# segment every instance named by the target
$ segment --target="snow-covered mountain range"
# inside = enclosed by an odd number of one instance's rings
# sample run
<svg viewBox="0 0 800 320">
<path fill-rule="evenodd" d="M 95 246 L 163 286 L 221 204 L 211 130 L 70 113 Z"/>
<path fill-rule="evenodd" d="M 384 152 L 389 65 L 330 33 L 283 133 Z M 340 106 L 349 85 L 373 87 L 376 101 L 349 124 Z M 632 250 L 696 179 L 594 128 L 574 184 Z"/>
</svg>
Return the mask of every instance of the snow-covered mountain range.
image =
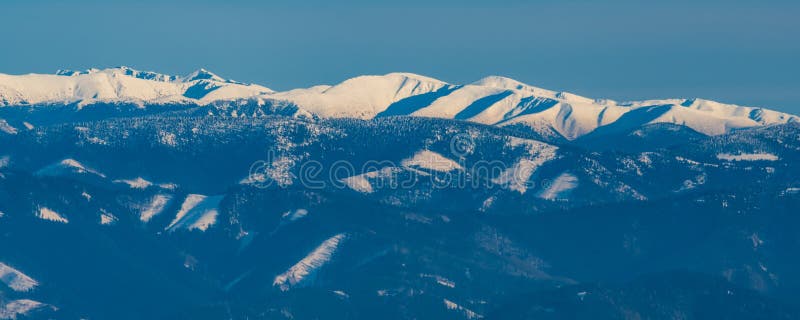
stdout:
<svg viewBox="0 0 800 320">
<path fill-rule="evenodd" d="M 608 131 L 631 130 L 648 124 L 665 123 L 683 125 L 706 135 L 719 135 L 738 129 L 800 121 L 797 116 L 762 108 L 740 106 L 699 99 L 669 99 L 622 102 L 605 99 L 592 99 L 565 92 L 558 92 L 534 87 L 509 78 L 490 76 L 466 85 L 450 84 L 436 79 L 408 73 L 393 73 L 376 76 L 359 76 L 332 86 L 324 85 L 278 92 L 263 86 L 227 80 L 202 69 L 185 76 L 172 76 L 120 67 L 100 70 L 74 71 L 60 71 L 56 74 L 0 75 L 0 107 L 76 104 L 79 108 L 84 105 L 101 102 L 132 103 L 142 106 L 174 103 L 204 105 L 222 102 L 278 100 L 292 103 L 300 109 L 322 118 L 352 118 L 369 119 L 377 117 L 405 115 L 463 120 L 485 124 L 529 130 L 547 137 L 556 137 L 573 140 L 603 127 Z"/>
<path fill-rule="evenodd" d="M 800 122 L 796 116 L 759 108 L 743 107 L 696 99 L 655 100 L 624 103 L 535 88 L 507 78 L 490 77 L 462 86 L 411 74 L 355 77 L 340 84 L 281 92 L 228 80 L 202 69 L 184 77 L 120 68 L 48 75 L 0 76 L 0 320 L 43 319 L 624 319 L 800 319 L 800 257 L 800 215 Z"/>
</svg>

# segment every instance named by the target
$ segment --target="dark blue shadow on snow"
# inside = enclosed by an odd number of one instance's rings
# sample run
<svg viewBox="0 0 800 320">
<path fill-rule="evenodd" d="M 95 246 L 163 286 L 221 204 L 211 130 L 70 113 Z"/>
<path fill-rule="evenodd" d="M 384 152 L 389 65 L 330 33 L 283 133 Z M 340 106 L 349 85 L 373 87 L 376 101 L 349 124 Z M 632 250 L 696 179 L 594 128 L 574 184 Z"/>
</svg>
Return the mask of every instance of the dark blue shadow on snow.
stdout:
<svg viewBox="0 0 800 320">
<path fill-rule="evenodd" d="M 436 100 L 451 93 L 463 86 L 446 86 L 435 91 L 406 98 L 392 104 L 384 111 L 376 115 L 376 117 L 384 117 L 391 116 L 408 115 L 416 111 L 432 104 Z"/>
<path fill-rule="evenodd" d="M 672 105 L 657 105 L 657 106 L 638 108 L 628 112 L 623 115 L 616 121 L 608 125 L 597 128 L 590 134 L 593 136 L 599 136 L 607 134 L 620 134 L 629 132 L 641 127 L 646 124 L 656 119 L 662 115 L 670 111 L 674 106 Z"/>
<path fill-rule="evenodd" d="M 215 85 L 211 85 L 204 81 L 200 81 L 186 90 L 182 96 L 193 99 L 200 99 L 210 93 L 219 88 L 220 87 Z"/>
<path fill-rule="evenodd" d="M 518 106 L 522 111 L 514 116 L 515 117 L 539 113 L 549 109 L 559 103 L 559 101 L 552 99 L 532 96 L 530 97 L 522 98 Z M 508 115 L 503 118 L 508 118 L 511 116 Z"/>
<path fill-rule="evenodd" d="M 475 116 L 479 114 L 487 108 L 491 106 L 514 93 L 510 91 L 504 91 L 500 93 L 484 97 L 475 101 L 460 112 L 455 115 L 455 119 L 463 120 L 468 119 Z"/>
</svg>

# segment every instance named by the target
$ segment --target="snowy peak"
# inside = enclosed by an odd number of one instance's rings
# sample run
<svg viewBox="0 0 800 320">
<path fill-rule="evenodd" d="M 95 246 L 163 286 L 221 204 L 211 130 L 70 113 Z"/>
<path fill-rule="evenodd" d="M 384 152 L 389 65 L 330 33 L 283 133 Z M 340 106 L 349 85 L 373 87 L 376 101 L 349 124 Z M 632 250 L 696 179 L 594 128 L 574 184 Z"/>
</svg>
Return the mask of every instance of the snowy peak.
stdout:
<svg viewBox="0 0 800 320">
<path fill-rule="evenodd" d="M 532 86 L 510 78 L 499 76 L 489 76 L 472 83 L 472 85 L 489 87 L 529 92 L 535 95 L 544 97 L 555 98 L 558 93 L 553 91 Z"/>
<path fill-rule="evenodd" d="M 592 103 L 596 100 L 577 95 L 567 92 L 558 92 L 533 86 L 526 84 L 514 79 L 500 76 L 488 76 L 471 84 L 473 85 L 490 87 L 518 91 L 529 94 L 535 97 L 562 100 L 569 102 L 588 103 Z"/>
<path fill-rule="evenodd" d="M 201 69 L 195 71 L 184 77 L 183 82 L 189 82 L 199 80 L 209 80 L 219 82 L 228 82 L 228 81 L 217 75 L 205 69 L 201 68 Z"/>
<path fill-rule="evenodd" d="M 124 75 L 129 76 L 140 79 L 147 80 L 151 80 L 164 82 L 175 81 L 178 77 L 147 71 L 140 71 L 124 66 L 120 67 L 112 70 L 120 72 Z"/>
<path fill-rule="evenodd" d="M 314 87 L 307 89 L 293 90 L 268 96 L 272 98 L 290 101 L 307 110 L 324 117 L 344 117 L 371 118 L 385 110 L 392 104 L 403 99 L 432 92 L 450 85 L 442 81 L 410 73 L 392 73 L 384 75 L 377 75 L 361 76 L 349 79 L 331 87 Z"/>
</svg>

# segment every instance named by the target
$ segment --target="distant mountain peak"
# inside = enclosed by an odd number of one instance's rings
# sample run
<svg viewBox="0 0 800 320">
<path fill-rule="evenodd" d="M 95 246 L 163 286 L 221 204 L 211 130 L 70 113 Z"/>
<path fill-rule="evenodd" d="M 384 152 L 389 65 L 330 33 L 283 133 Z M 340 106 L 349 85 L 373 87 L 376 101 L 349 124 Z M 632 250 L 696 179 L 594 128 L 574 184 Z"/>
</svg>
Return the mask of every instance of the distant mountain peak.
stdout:
<svg viewBox="0 0 800 320">
<path fill-rule="evenodd" d="M 472 83 L 474 85 L 487 86 L 507 89 L 522 90 L 528 91 L 533 89 L 538 90 L 555 93 L 551 91 L 535 87 L 524 83 L 514 79 L 502 76 L 492 75 L 493 76 L 488 76 L 481 79 Z"/>
<path fill-rule="evenodd" d="M 526 92 L 538 97 L 563 100 L 568 101 L 575 102 L 590 103 L 595 101 L 595 100 L 564 91 L 558 92 L 530 85 L 511 78 L 500 76 L 488 76 L 472 83 L 472 85 L 492 87 L 511 90 Z"/>
<path fill-rule="evenodd" d="M 199 80 L 208 80 L 220 82 L 226 82 L 228 81 L 221 77 L 216 74 L 209 71 L 204 68 L 200 68 L 184 77 L 183 81 L 187 82 Z"/>
<path fill-rule="evenodd" d="M 384 77 L 389 78 L 396 77 L 400 77 L 417 80 L 425 82 L 429 82 L 436 83 L 447 84 L 444 81 L 434 78 L 414 73 L 404 72 L 392 72 L 384 75 L 376 76 L 377 77 Z"/>
</svg>

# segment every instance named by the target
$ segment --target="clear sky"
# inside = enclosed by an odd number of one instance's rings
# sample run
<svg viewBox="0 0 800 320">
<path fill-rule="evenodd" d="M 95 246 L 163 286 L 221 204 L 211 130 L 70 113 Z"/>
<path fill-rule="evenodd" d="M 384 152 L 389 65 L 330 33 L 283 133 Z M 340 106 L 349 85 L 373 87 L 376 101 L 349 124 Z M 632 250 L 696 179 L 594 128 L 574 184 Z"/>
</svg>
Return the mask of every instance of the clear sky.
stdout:
<svg viewBox="0 0 800 320">
<path fill-rule="evenodd" d="M 473 1 L 469 0 L 347 1 L 91 1 L 0 0 L 0 73 L 51 73 L 59 69 L 80 69 L 126 65 L 135 68 L 183 75 L 202 66 L 224 77 L 261 84 L 277 90 L 335 83 L 356 75 L 399 71 L 419 73 L 454 83 L 468 83 L 487 75 L 504 75 L 543 88 L 569 91 L 592 97 L 624 100 L 673 97 L 703 97 L 730 103 L 761 106 L 800 114 L 800 1 L 682 1 Z"/>
</svg>

